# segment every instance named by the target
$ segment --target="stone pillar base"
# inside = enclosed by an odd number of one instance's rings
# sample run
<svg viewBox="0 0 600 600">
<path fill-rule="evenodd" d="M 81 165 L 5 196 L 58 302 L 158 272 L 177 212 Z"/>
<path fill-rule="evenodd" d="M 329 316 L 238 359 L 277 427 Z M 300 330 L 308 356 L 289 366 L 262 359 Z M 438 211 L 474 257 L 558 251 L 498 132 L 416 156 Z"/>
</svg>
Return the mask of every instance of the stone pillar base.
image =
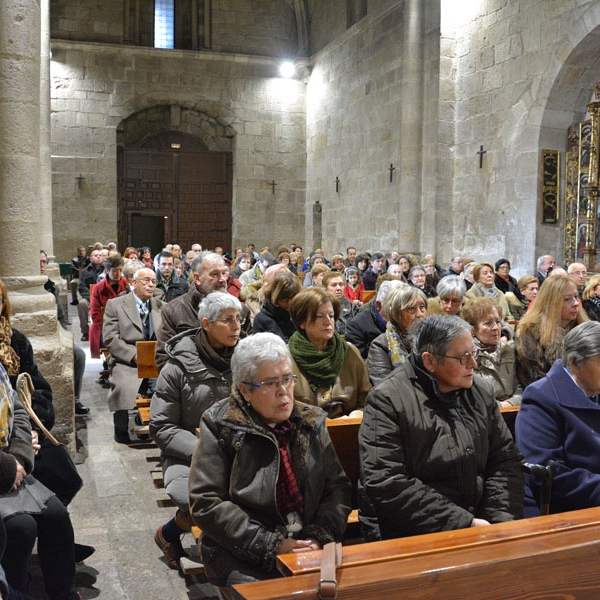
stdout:
<svg viewBox="0 0 600 600">
<path fill-rule="evenodd" d="M 60 441 L 68 445 L 70 449 L 74 450 L 74 402 L 73 379 L 73 337 L 71 333 L 62 329 L 57 319 L 55 297 L 42 288 L 47 279 L 44 275 L 31 277 L 7 277 L 3 279 L 8 288 L 11 305 L 11 325 L 27 336 L 32 345 L 37 364 L 43 376 L 47 379 L 53 390 L 53 401 L 56 417 L 53 433 Z"/>
</svg>

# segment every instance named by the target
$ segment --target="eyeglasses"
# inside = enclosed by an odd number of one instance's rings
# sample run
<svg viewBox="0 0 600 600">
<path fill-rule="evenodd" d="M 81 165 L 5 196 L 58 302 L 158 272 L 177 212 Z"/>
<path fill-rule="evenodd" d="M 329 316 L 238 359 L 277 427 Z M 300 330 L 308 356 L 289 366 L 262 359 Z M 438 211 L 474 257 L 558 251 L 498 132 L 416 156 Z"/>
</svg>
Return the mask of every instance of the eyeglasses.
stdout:
<svg viewBox="0 0 600 600">
<path fill-rule="evenodd" d="M 440 357 L 446 358 L 450 358 L 458 361 L 463 366 L 467 366 L 469 363 L 469 361 L 476 361 L 477 350 L 476 352 L 475 348 L 473 352 L 467 352 L 457 357 L 448 355 L 437 355 Z"/>
<path fill-rule="evenodd" d="M 297 381 L 298 377 L 294 374 L 286 374 L 288 375 L 283 375 L 281 379 L 268 379 L 257 383 L 251 382 L 242 382 L 246 385 L 251 386 L 257 388 L 264 388 L 265 391 L 270 391 L 274 392 L 278 389 L 279 385 L 283 385 L 284 389 L 289 389 L 291 385 Z"/>
<path fill-rule="evenodd" d="M 229 317 L 221 318 L 216 318 L 215 321 L 218 321 L 224 323 L 228 326 L 241 325 L 242 321 L 241 317 L 239 316 L 227 316 Z"/>
<path fill-rule="evenodd" d="M 146 285 L 151 284 L 156 285 L 156 279 L 148 278 L 150 277 L 144 277 L 146 278 L 141 278 L 137 281 L 141 281 L 141 282 Z"/>
</svg>

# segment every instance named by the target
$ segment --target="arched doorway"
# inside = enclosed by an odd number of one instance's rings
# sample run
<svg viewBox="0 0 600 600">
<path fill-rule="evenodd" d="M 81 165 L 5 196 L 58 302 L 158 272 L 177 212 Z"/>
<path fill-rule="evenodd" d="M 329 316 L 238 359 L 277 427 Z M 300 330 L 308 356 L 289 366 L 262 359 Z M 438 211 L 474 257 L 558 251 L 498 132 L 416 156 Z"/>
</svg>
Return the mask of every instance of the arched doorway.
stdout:
<svg viewBox="0 0 600 600">
<path fill-rule="evenodd" d="M 149 117 L 149 111 L 136 115 L 132 123 L 124 124 L 118 146 L 119 234 L 119 246 L 150 246 L 153 252 L 158 252 L 167 243 L 178 243 L 186 250 L 194 243 L 199 241 L 205 249 L 220 246 L 230 250 L 232 231 L 232 152 L 219 150 L 224 144 L 216 144 L 188 131 L 194 128 L 181 116 L 182 112 L 177 106 L 178 124 L 173 127 L 173 107 L 154 109 L 154 123 Z M 163 113 L 162 119 L 155 118 L 158 111 Z"/>
</svg>

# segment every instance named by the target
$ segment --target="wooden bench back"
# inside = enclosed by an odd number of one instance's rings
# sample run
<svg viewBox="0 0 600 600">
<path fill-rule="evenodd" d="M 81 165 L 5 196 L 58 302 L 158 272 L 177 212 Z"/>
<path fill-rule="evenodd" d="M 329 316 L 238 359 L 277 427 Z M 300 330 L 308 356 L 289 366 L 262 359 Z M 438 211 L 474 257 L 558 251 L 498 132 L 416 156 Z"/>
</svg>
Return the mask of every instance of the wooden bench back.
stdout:
<svg viewBox="0 0 600 600">
<path fill-rule="evenodd" d="M 375 298 L 376 292 L 375 290 L 364 290 L 363 293 L 363 303 L 366 303 Z"/>
<path fill-rule="evenodd" d="M 158 371 L 155 360 L 155 356 L 156 340 L 150 341 L 140 341 L 136 342 L 137 355 L 138 375 L 139 378 L 154 378 L 158 377 Z"/>
<path fill-rule="evenodd" d="M 596 558 L 600 558 L 600 507 L 577 512 L 582 514 L 565 513 L 478 528 L 444 532 L 423 536 L 378 542 L 363 546 L 386 545 L 395 545 L 401 552 L 383 560 L 372 560 L 367 554 L 362 562 L 352 565 L 344 564 L 338 572 L 339 599 L 387 600 L 400 597 L 427 600 L 462 600 L 466 599 L 493 600 L 536 598 L 573 598 L 590 599 L 600 597 L 600 579 L 597 575 Z M 262 600 L 316 598 L 320 573 L 316 571 L 286 578 L 268 580 L 234 586 L 234 598 L 241 600 Z M 413 551 L 420 541 L 421 551 Z M 351 547 L 344 547 L 343 552 L 348 552 Z"/>
</svg>

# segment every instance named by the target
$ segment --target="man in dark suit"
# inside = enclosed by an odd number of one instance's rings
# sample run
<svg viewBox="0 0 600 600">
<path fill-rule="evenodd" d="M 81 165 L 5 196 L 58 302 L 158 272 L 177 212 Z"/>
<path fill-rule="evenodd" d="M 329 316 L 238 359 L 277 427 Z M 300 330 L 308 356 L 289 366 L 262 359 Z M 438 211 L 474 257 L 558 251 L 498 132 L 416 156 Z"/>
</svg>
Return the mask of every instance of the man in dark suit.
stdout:
<svg viewBox="0 0 600 600">
<path fill-rule="evenodd" d="M 539 288 L 543 283 L 548 275 L 550 270 L 554 267 L 556 261 L 554 257 L 550 255 L 543 255 L 538 258 L 537 265 L 537 271 L 535 275 L 537 277 L 539 284 Z"/>
<path fill-rule="evenodd" d="M 161 311 L 164 303 L 153 297 L 156 286 L 156 275 L 153 270 L 145 268 L 139 270 L 134 274 L 133 292 L 110 300 L 106 305 L 103 321 L 103 342 L 110 352 L 109 366 L 110 370 L 110 390 L 108 396 L 109 409 L 114 412 L 114 434 L 116 443 L 131 443 L 128 424 L 128 410 L 135 407 L 135 398 L 142 384 L 147 387 L 147 392 L 151 391 L 154 381 L 140 380 L 137 376 L 137 356 L 136 341 L 154 340 L 161 323 Z"/>
</svg>

